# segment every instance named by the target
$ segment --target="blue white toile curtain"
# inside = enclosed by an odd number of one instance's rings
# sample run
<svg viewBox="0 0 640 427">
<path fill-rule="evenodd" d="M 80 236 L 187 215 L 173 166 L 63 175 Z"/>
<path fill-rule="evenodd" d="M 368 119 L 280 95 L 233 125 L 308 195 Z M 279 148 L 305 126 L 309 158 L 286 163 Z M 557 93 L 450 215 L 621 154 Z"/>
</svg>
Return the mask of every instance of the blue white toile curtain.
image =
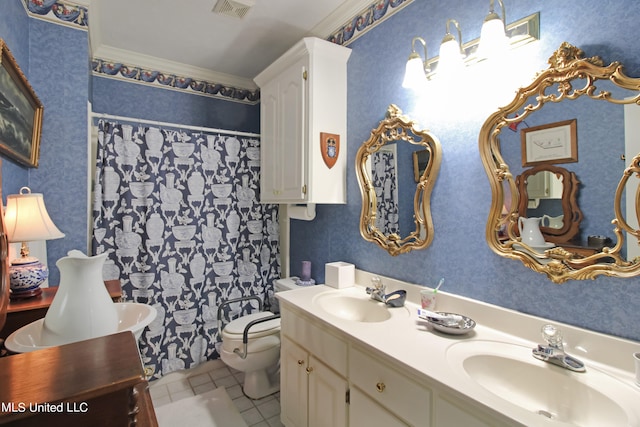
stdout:
<svg viewBox="0 0 640 427">
<path fill-rule="evenodd" d="M 139 344 L 145 367 L 152 369 L 156 378 L 176 370 L 193 367 L 206 360 L 219 357 L 216 344 L 221 341 L 216 312 L 221 301 L 255 294 L 266 302 L 273 291 L 273 280 L 280 277 L 277 205 L 259 204 L 260 144 L 259 138 L 220 133 L 150 127 L 99 120 L 97 162 L 93 209 L 93 253 L 109 253 L 105 266 L 105 279 L 120 279 L 125 300 L 150 304 L 158 310 L 158 316 L 143 334 Z M 257 302 L 231 305 L 225 313 L 233 317 L 256 308 Z"/>
<path fill-rule="evenodd" d="M 372 183 L 376 192 L 377 210 L 376 226 L 384 235 L 400 234 L 399 225 L 398 190 L 396 164 L 397 164 L 395 143 L 391 145 L 384 146 L 372 154 Z"/>
</svg>

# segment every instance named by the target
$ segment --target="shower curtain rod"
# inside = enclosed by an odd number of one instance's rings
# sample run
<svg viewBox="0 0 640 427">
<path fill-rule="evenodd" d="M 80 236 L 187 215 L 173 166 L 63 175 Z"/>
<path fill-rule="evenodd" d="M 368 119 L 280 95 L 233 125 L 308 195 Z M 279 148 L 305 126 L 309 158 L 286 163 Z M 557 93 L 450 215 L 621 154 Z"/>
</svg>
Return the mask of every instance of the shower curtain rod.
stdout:
<svg viewBox="0 0 640 427">
<path fill-rule="evenodd" d="M 91 113 L 91 116 L 95 118 L 101 118 L 146 124 L 155 125 L 161 127 L 171 127 L 196 131 L 211 132 L 216 132 L 240 136 L 255 137 L 260 137 L 260 134 L 212 128 L 184 125 L 172 123 L 155 121 L 128 117 L 111 115 L 103 113 Z"/>
</svg>

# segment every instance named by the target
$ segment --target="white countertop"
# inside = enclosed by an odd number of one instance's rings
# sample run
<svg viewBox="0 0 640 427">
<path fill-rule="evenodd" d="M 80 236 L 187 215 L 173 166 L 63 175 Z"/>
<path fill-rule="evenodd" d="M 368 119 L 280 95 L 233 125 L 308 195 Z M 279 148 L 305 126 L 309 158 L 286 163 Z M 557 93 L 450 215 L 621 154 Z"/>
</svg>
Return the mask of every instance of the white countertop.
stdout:
<svg viewBox="0 0 640 427">
<path fill-rule="evenodd" d="M 640 343 L 585 330 L 439 291 L 438 295 L 437 310 L 462 314 L 475 320 L 478 326 L 468 335 L 448 335 L 432 330 L 428 323 L 418 318 L 419 292 L 423 287 L 376 275 L 381 277 L 388 293 L 398 289 L 407 289 L 407 301 L 404 308 L 390 308 L 391 318 L 385 321 L 373 323 L 350 321 L 327 313 L 314 303 L 314 298 L 321 294 L 331 292 L 352 295 L 366 295 L 364 286 L 336 289 L 322 285 L 312 286 L 276 294 L 281 303 L 331 326 L 350 340 L 375 349 L 384 357 L 389 357 L 415 375 L 417 381 L 435 382 L 450 390 L 482 404 L 518 423 L 529 425 L 540 422 L 540 416 L 506 401 L 488 392 L 451 364 L 447 357 L 447 351 L 453 344 L 469 341 L 500 341 L 523 346 L 523 351 L 529 352 L 542 341 L 540 330 L 543 325 L 551 323 L 561 330 L 564 337 L 566 353 L 583 361 L 587 368 L 602 371 L 618 379 L 636 401 L 640 403 L 640 388 L 635 383 L 633 353 L 640 351 Z M 356 283 L 368 285 L 374 275 L 356 269 Z M 553 426 L 566 424 L 545 419 L 545 425 Z M 573 372 L 567 371 L 570 375 L 582 375 Z"/>
</svg>

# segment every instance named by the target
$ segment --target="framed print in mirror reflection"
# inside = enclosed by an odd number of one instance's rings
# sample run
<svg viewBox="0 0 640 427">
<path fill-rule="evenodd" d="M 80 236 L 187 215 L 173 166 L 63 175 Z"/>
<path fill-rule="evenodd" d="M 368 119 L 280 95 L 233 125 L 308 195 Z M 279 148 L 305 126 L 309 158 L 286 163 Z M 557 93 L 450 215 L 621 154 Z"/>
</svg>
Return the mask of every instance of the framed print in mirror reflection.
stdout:
<svg viewBox="0 0 640 427">
<path fill-rule="evenodd" d="M 4 41 L 0 38 L 0 153 L 28 167 L 38 167 L 43 107 Z"/>
<path fill-rule="evenodd" d="M 414 176 L 415 182 L 419 182 L 422 175 L 426 169 L 429 163 L 430 157 L 430 151 L 426 150 L 421 150 L 413 152 L 413 160 Z"/>
<path fill-rule="evenodd" d="M 544 164 L 571 163 L 578 161 L 577 142 L 577 119 L 570 120 L 542 125 L 528 128 L 521 130 L 522 158 L 522 167 Z"/>
</svg>

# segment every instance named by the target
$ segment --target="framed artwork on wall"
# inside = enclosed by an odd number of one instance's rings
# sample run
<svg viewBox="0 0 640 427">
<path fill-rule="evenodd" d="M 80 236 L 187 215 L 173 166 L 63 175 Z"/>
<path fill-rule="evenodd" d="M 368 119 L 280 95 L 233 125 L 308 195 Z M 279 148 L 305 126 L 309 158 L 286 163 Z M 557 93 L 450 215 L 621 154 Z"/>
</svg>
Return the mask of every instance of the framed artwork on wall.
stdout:
<svg viewBox="0 0 640 427">
<path fill-rule="evenodd" d="M 544 164 L 571 163 L 578 161 L 577 140 L 577 119 L 570 120 L 552 123 L 526 128 L 521 131 L 522 167 Z"/>
<path fill-rule="evenodd" d="M 43 110 L 43 106 L 2 38 L 0 40 L 0 154 L 25 166 L 34 168 L 38 166 Z"/>
</svg>

